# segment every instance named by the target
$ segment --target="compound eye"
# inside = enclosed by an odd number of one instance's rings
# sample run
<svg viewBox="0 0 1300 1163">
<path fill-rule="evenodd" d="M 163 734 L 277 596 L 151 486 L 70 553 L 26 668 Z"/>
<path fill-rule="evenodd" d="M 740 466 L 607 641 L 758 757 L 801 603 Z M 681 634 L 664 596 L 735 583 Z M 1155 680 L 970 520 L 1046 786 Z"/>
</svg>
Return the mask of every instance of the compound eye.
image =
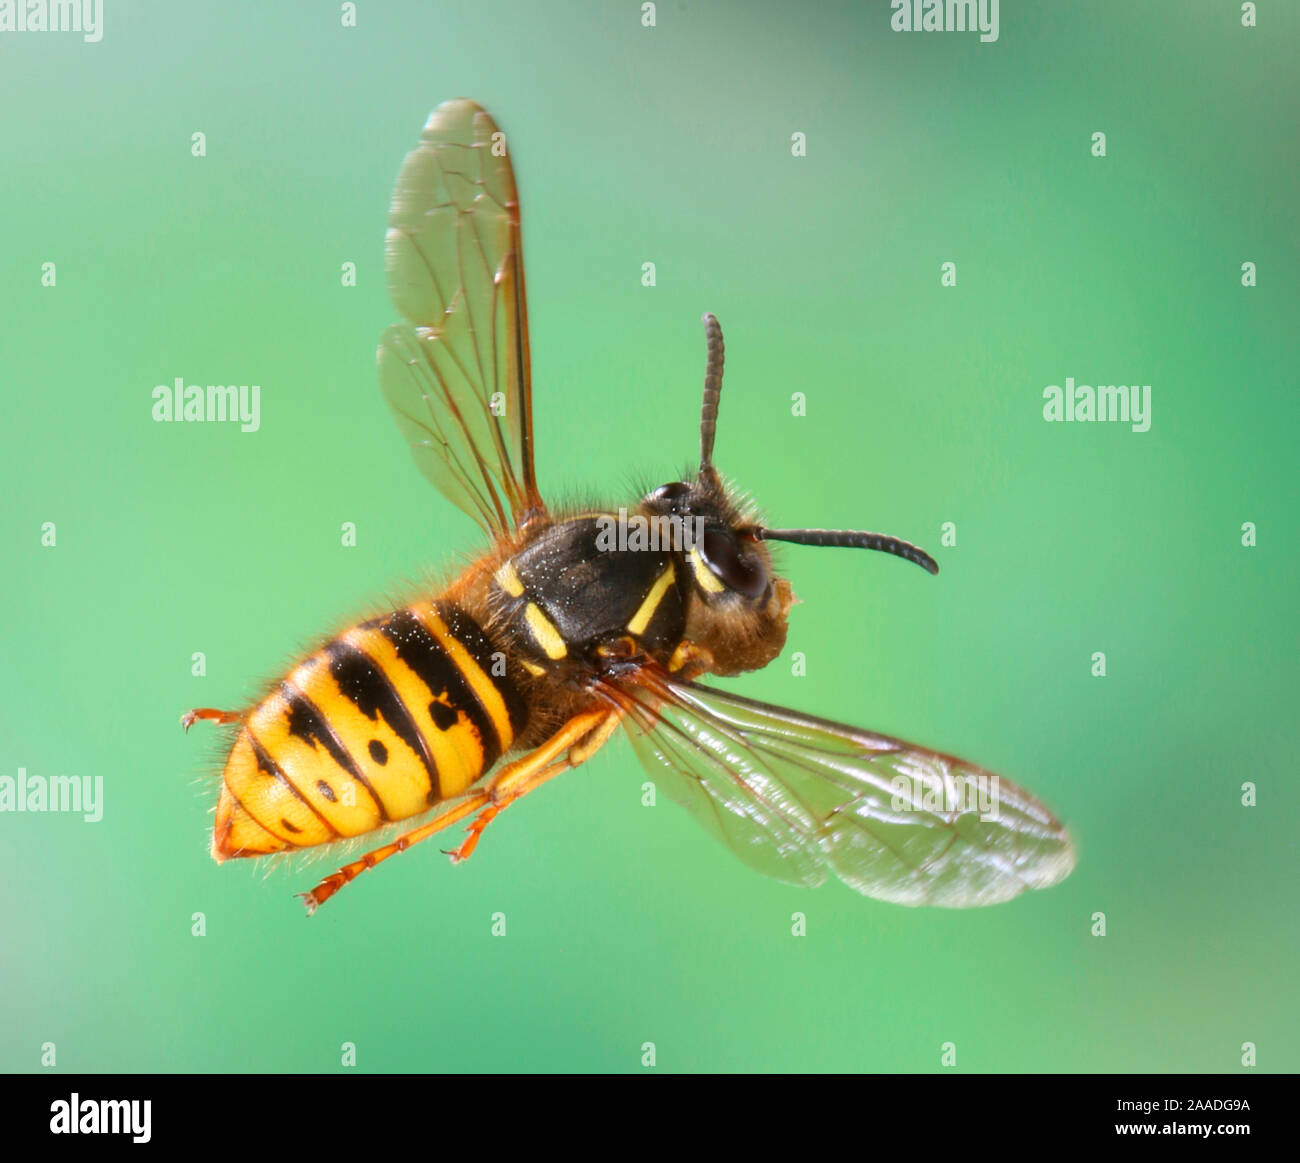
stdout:
<svg viewBox="0 0 1300 1163">
<path fill-rule="evenodd" d="M 730 531 L 710 529 L 705 532 L 699 546 L 700 554 L 709 570 L 730 589 L 750 598 L 759 597 L 767 588 L 767 576 L 760 561 L 747 562 L 742 556 L 736 541 Z"/>
<path fill-rule="evenodd" d="M 662 485 L 651 494 L 651 499 L 674 501 L 679 500 L 689 493 L 690 489 L 688 485 L 682 482 L 673 482 Z"/>
</svg>

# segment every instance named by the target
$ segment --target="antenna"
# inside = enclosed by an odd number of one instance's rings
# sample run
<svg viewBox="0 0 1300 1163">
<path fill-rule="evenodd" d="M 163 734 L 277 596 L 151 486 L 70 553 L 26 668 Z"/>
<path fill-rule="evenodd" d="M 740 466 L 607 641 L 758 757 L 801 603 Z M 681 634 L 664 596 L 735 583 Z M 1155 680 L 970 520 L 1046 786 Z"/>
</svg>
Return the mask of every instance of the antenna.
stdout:
<svg viewBox="0 0 1300 1163">
<path fill-rule="evenodd" d="M 838 531 L 817 529 L 773 530 L 756 527 L 752 531 L 757 540 L 771 540 L 812 546 L 851 547 L 882 551 L 902 558 L 920 566 L 933 575 L 939 572 L 938 564 L 923 550 L 908 542 L 882 534 L 858 531 Z"/>
<path fill-rule="evenodd" d="M 700 475 L 716 481 L 717 475 L 712 462 L 712 457 L 717 421 L 724 363 L 725 349 L 722 332 L 716 316 L 708 312 L 701 317 L 705 327 L 707 353 L 700 430 Z"/>
</svg>

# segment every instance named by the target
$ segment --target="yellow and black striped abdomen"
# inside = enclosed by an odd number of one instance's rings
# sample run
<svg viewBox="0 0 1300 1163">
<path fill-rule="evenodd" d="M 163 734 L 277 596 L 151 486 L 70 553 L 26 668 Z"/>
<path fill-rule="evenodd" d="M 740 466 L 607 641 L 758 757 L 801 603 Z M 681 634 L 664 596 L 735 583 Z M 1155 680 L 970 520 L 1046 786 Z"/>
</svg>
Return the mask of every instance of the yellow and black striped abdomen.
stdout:
<svg viewBox="0 0 1300 1163">
<path fill-rule="evenodd" d="M 360 834 L 415 815 L 467 788 L 496 762 L 526 725 L 527 709 L 481 627 L 459 607 L 447 602 L 423 602 L 349 629 L 301 663 L 245 719 L 224 770 L 211 851 L 217 860 L 312 846 Z"/>
</svg>

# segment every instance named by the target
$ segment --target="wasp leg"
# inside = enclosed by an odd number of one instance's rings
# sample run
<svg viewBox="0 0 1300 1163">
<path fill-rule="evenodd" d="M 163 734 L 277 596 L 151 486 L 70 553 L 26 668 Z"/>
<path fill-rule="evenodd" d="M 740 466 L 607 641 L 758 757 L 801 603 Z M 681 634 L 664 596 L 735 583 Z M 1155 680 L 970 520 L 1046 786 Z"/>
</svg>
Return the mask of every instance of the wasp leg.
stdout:
<svg viewBox="0 0 1300 1163">
<path fill-rule="evenodd" d="M 242 718 L 242 712 L 224 711 L 211 708 L 195 708 L 185 713 L 181 718 L 181 724 L 186 733 L 197 720 L 212 721 L 220 725 L 236 722 Z"/>
<path fill-rule="evenodd" d="M 560 761 L 549 765 L 534 773 L 528 787 L 515 795 L 504 797 L 498 802 L 489 801 L 487 805 L 471 823 L 465 840 L 454 850 L 444 850 L 444 854 L 449 856 L 452 864 L 458 864 L 468 859 L 476 847 L 480 836 L 490 822 L 516 798 L 547 780 L 567 770 L 572 766 L 566 761 Z"/>
<path fill-rule="evenodd" d="M 706 648 L 684 639 L 675 650 L 668 664 L 670 671 L 685 679 L 690 680 L 712 671 L 714 664 L 713 654 Z"/>
<path fill-rule="evenodd" d="M 621 710 L 600 710 L 576 715 L 540 747 L 503 768 L 487 787 L 492 800 L 471 823 L 466 838 L 456 850 L 447 853 L 454 865 L 469 859 L 487 825 L 508 806 L 552 778 L 583 763 L 607 742 L 623 717 Z M 555 758 L 565 751 L 563 758 Z"/>
<path fill-rule="evenodd" d="M 471 796 L 453 809 L 415 829 L 398 837 L 388 844 L 367 853 L 325 878 L 310 892 L 296 894 L 305 904 L 309 915 L 344 886 L 368 869 L 457 822 L 490 802 L 490 795 L 486 790 Z"/>
<path fill-rule="evenodd" d="M 368 853 L 326 877 L 310 892 L 296 894 L 304 901 L 309 915 L 364 871 L 480 810 L 471 826 L 470 835 L 453 856 L 453 862 L 467 858 L 484 828 L 506 806 L 546 780 L 585 761 L 609 738 L 622 716 L 622 711 L 602 711 L 577 715 L 542 746 L 505 767 L 486 788 L 470 795 L 455 807 L 423 825 Z M 568 747 L 568 753 L 561 761 L 554 758 Z"/>
</svg>

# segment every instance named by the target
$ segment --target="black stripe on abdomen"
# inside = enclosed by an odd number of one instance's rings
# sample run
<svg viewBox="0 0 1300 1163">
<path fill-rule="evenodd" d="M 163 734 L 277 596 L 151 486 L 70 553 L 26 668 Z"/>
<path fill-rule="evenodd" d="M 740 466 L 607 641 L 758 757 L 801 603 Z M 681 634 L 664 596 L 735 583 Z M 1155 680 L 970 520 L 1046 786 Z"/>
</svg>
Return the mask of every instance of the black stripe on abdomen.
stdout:
<svg viewBox="0 0 1300 1163">
<path fill-rule="evenodd" d="M 508 674 L 496 672 L 506 667 L 497 665 L 499 660 L 493 655 L 505 656 L 493 644 L 476 621 L 460 607 L 450 602 L 436 603 L 435 608 L 452 635 L 460 642 L 497 689 L 505 705 L 514 736 L 518 738 L 525 729 L 528 719 L 528 708 Z"/>
<path fill-rule="evenodd" d="M 403 609 L 393 615 L 378 629 L 392 644 L 399 658 L 424 684 L 433 696 L 442 696 L 451 707 L 463 711 L 475 728 L 483 748 L 483 771 L 488 770 L 501 755 L 501 744 L 490 717 L 453 661 L 414 613 Z"/>
<path fill-rule="evenodd" d="M 391 818 L 381 798 L 342 744 L 328 722 L 315 705 L 292 683 L 285 681 L 281 683 L 281 693 L 288 707 L 288 732 L 314 746 L 324 747 L 335 763 L 366 789 L 374 800 L 384 821 Z"/>
<path fill-rule="evenodd" d="M 343 641 L 335 640 L 324 648 L 329 661 L 330 672 L 342 694 L 373 722 L 380 715 L 392 730 L 421 760 L 430 777 L 432 792 L 441 797 L 441 783 L 436 762 L 429 750 L 427 742 L 405 704 L 380 666 L 363 651 Z"/>
</svg>

